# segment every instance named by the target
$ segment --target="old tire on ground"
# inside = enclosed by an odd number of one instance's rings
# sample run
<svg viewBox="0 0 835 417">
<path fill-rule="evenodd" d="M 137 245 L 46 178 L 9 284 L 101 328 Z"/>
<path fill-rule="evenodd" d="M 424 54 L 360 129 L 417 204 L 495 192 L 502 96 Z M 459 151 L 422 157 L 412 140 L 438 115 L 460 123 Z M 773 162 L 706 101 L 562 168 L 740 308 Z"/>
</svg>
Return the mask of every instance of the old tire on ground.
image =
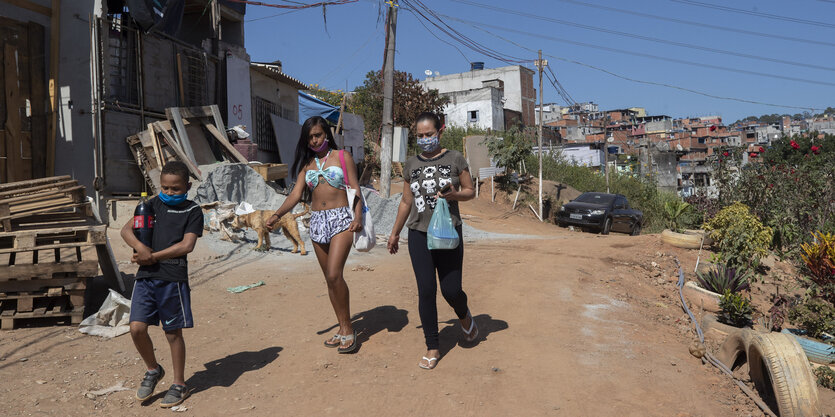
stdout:
<svg viewBox="0 0 835 417">
<path fill-rule="evenodd" d="M 663 243 L 676 247 L 690 249 L 699 249 L 702 245 L 702 241 L 703 233 L 699 231 L 686 231 L 686 233 L 678 233 L 668 229 L 665 229 L 661 234 L 661 239 Z M 704 246 L 708 246 L 707 238 L 705 238 Z"/>
<path fill-rule="evenodd" d="M 604 235 L 608 235 L 611 229 L 612 220 L 611 217 L 607 217 L 605 220 L 603 225 L 600 231 L 600 234 Z"/>
<path fill-rule="evenodd" d="M 747 356 L 750 377 L 765 402 L 782 417 L 821 416 L 818 390 L 815 379 L 811 371 L 807 357 L 793 336 L 780 333 L 754 333 L 751 338 Z"/>
<path fill-rule="evenodd" d="M 721 310 L 719 306 L 719 294 L 709 291 L 701 287 L 695 281 L 688 281 L 682 289 L 682 291 L 685 297 L 690 304 L 690 307 L 698 307 L 706 311 L 717 313 Z"/>
</svg>

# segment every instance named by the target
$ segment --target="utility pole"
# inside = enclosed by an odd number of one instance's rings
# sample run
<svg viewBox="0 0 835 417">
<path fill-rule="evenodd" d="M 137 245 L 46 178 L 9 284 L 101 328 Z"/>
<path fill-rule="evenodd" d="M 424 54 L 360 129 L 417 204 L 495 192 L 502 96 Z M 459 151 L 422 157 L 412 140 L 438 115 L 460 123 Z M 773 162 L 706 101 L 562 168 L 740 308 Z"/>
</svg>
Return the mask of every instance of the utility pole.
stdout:
<svg viewBox="0 0 835 417">
<path fill-rule="evenodd" d="M 542 60 L 542 53 L 540 49 L 538 52 L 538 59 L 534 62 L 538 69 L 539 75 L 539 136 L 538 140 L 539 184 L 538 196 L 539 202 L 539 217 L 542 222 L 543 220 L 543 187 L 542 168 L 543 136 L 543 82 L 542 77 L 544 66 L 548 65 L 547 60 Z"/>
<path fill-rule="evenodd" d="M 390 195 L 391 170 L 392 162 L 392 146 L 394 129 L 393 122 L 393 81 L 394 73 L 395 41 L 397 14 L 397 0 L 388 1 L 390 7 L 387 22 L 387 41 L 383 72 L 384 83 L 383 90 L 384 97 L 382 121 L 381 156 L 381 175 L 380 179 L 381 193 L 387 199 Z"/>
</svg>

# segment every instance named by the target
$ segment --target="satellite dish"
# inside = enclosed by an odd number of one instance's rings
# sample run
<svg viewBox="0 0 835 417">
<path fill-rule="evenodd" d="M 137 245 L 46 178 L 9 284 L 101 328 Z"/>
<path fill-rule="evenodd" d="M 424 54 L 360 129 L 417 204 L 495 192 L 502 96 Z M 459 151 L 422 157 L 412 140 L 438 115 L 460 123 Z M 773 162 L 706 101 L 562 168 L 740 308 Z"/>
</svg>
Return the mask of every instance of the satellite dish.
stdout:
<svg viewBox="0 0 835 417">
<path fill-rule="evenodd" d="M 608 144 L 609 143 L 613 143 L 614 141 L 614 140 L 613 136 L 609 136 L 607 139 Z"/>
<path fill-rule="evenodd" d="M 426 76 L 430 76 L 432 75 L 432 71 L 428 69 L 424 71 L 424 73 Z"/>
<path fill-rule="evenodd" d="M 677 144 L 676 147 L 677 151 L 681 152 L 682 151 L 684 150 L 682 146 L 679 144 Z"/>
</svg>

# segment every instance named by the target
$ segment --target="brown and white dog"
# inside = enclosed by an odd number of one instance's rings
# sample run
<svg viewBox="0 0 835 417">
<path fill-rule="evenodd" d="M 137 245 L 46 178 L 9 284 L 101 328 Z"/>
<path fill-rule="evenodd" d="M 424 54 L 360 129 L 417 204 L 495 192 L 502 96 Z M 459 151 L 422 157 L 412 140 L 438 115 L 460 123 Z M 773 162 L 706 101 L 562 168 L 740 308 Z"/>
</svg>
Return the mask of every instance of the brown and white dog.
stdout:
<svg viewBox="0 0 835 417">
<path fill-rule="evenodd" d="M 254 250 L 261 250 L 265 251 L 270 249 L 271 245 L 269 234 L 274 230 L 281 228 L 285 236 L 292 242 L 294 247 L 291 253 L 296 253 L 300 251 L 301 255 L 306 255 L 305 247 L 300 235 L 296 218 L 303 216 L 309 213 L 309 205 L 302 203 L 305 209 L 303 212 L 297 214 L 287 213 L 279 219 L 271 230 L 267 226 L 267 222 L 274 213 L 272 210 L 259 210 L 244 215 L 236 216 L 230 225 L 236 229 L 250 228 L 254 230 L 258 233 L 258 243 Z"/>
</svg>

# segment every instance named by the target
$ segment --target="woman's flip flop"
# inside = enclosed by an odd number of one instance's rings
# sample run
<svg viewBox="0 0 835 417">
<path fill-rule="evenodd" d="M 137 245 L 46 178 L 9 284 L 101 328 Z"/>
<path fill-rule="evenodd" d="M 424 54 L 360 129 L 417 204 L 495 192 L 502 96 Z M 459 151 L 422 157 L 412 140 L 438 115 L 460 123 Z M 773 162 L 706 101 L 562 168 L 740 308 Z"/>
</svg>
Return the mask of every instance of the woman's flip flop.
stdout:
<svg viewBox="0 0 835 417">
<path fill-rule="evenodd" d="M 419 363 L 419 367 L 423 369 L 431 370 L 434 369 L 437 364 L 438 358 L 433 358 L 425 357 L 425 356 L 421 359 L 427 361 L 426 365 L 422 362 Z"/>
<path fill-rule="evenodd" d="M 471 319 L 471 324 L 469 329 L 464 329 L 463 324 L 461 326 L 462 330 L 465 334 L 465 341 L 468 343 L 475 341 L 478 336 L 478 328 L 474 319 L 468 309 L 467 316 Z"/>
<path fill-rule="evenodd" d="M 356 339 L 356 331 L 352 331 L 354 332 L 350 335 L 344 336 L 340 336 L 340 342 L 338 350 L 338 353 L 349 353 L 355 351 L 358 346 Z M 349 341 L 352 341 L 351 345 L 343 348 L 342 344 Z"/>
</svg>

